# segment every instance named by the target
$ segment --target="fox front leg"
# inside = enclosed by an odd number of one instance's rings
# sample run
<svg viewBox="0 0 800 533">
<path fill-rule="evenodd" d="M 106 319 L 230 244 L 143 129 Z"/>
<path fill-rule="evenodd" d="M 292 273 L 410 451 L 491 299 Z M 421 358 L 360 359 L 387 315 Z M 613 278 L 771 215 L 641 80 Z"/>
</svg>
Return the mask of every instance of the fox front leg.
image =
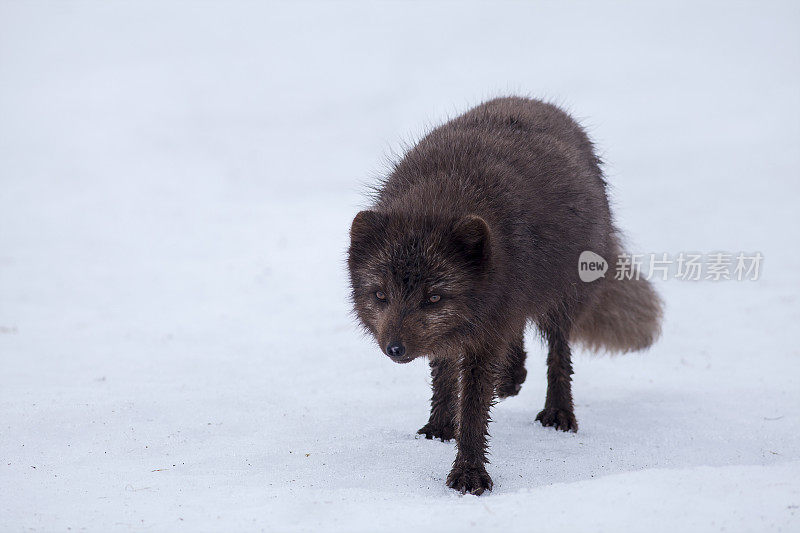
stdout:
<svg viewBox="0 0 800 533">
<path fill-rule="evenodd" d="M 458 450 L 452 469 L 447 479 L 448 486 L 463 493 L 479 495 L 486 490 L 492 490 L 493 483 L 485 468 L 486 458 L 489 412 L 494 393 L 494 376 L 490 362 L 491 348 L 467 349 L 460 364 L 461 392 L 458 410 L 459 425 L 456 438 Z"/>
</svg>

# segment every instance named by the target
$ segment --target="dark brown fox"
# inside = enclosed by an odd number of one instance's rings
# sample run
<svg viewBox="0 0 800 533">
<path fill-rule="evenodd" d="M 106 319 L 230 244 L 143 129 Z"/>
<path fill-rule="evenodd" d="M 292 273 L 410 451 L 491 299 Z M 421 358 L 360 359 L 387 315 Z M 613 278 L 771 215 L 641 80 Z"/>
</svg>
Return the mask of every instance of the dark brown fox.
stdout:
<svg viewBox="0 0 800 533">
<path fill-rule="evenodd" d="M 531 320 L 548 342 L 548 385 L 544 408 L 535 418 L 544 425 L 567 431 L 577 431 L 571 392 L 571 343 L 580 342 L 592 348 L 624 352 L 649 347 L 660 334 L 661 303 L 648 281 L 632 279 L 614 280 L 613 270 L 594 282 L 582 282 L 579 276 L 579 255 L 592 250 L 614 266 L 622 248 L 613 223 L 600 162 L 587 135 L 571 117 L 557 107 L 536 100 L 512 97 L 491 100 L 433 130 L 406 154 L 376 191 L 373 208 L 358 213 L 352 224 L 348 262 L 354 306 L 359 319 L 391 359 L 402 364 L 427 355 L 432 370 L 433 392 L 430 419 L 418 432 L 429 438 L 456 439 L 459 450 L 446 483 L 454 489 L 479 495 L 493 485 L 485 468 L 489 411 L 495 397 L 516 395 L 526 376 L 523 331 Z"/>
</svg>

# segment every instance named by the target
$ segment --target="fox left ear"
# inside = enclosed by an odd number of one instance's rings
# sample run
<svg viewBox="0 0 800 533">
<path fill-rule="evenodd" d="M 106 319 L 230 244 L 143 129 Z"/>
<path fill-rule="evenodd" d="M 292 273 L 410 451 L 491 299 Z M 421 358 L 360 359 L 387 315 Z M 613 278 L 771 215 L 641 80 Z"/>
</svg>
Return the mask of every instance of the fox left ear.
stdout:
<svg viewBox="0 0 800 533">
<path fill-rule="evenodd" d="M 487 266 L 491 251 L 490 232 L 488 225 L 484 219 L 475 215 L 469 215 L 457 221 L 455 228 L 456 239 L 462 247 L 467 257 L 472 263 L 481 268 Z"/>
<path fill-rule="evenodd" d="M 357 214 L 352 223 L 350 232 L 351 240 L 354 241 L 366 236 L 373 235 L 382 227 L 385 221 L 385 215 L 372 210 L 364 210 Z"/>
</svg>

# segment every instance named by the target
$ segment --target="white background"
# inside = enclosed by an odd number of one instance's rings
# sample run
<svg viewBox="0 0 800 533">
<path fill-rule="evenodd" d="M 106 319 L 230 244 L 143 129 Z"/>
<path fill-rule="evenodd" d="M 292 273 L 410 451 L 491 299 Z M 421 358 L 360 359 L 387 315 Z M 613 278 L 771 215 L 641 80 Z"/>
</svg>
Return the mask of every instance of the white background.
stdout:
<svg viewBox="0 0 800 533">
<path fill-rule="evenodd" d="M 800 531 L 800 402 L 798 194 L 800 187 L 800 10 L 796 3 L 586 4 L 563 9 L 555 4 L 353 3 L 2 2 L 0 15 L 0 529 L 10 531 L 325 531 L 479 531 Z M 614 358 L 576 354 L 574 391 L 580 432 L 568 435 L 533 423 L 545 393 L 544 353 L 533 332 L 527 336 L 529 375 L 521 393 L 493 409 L 491 466 L 496 489 L 484 497 L 460 496 L 444 486 L 455 445 L 414 438 L 428 415 L 429 380 L 426 362 L 395 366 L 357 329 L 349 312 L 344 260 L 350 220 L 366 201 L 362 193 L 387 167 L 386 162 L 430 127 L 490 97 L 507 94 L 541 96 L 563 105 L 586 125 L 605 159 L 616 215 L 635 252 L 760 251 L 765 258 L 759 282 L 658 282 L 667 307 L 663 339 L 647 353 Z"/>
</svg>

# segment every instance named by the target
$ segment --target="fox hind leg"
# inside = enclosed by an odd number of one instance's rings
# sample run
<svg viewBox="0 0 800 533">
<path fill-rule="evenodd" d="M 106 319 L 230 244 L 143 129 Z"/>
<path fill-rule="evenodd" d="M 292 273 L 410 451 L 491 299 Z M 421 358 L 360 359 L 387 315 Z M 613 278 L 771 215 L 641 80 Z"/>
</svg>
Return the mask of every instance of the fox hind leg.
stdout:
<svg viewBox="0 0 800 533">
<path fill-rule="evenodd" d="M 565 325 L 568 321 L 556 319 L 551 320 L 542 330 L 548 343 L 548 352 L 547 363 L 548 367 L 547 378 L 548 382 L 545 405 L 544 409 L 537 415 L 536 420 L 541 422 L 542 426 L 548 426 L 565 431 L 577 431 L 578 426 L 574 413 L 573 402 L 571 390 L 571 377 L 573 373 L 571 361 L 571 351 L 568 341 Z"/>
<path fill-rule="evenodd" d="M 510 343 L 507 351 L 507 355 L 500 368 L 497 376 L 496 391 L 498 398 L 504 398 L 517 395 L 528 374 L 525 368 L 526 353 L 524 349 L 524 341 L 523 336 L 524 330 L 521 330 Z"/>
<path fill-rule="evenodd" d="M 458 382 L 459 370 L 457 362 L 443 358 L 430 360 L 433 394 L 431 400 L 431 410 L 428 423 L 416 432 L 424 436 L 428 439 L 434 438 L 446 441 L 454 438 L 456 434 L 456 424 L 455 420 L 458 397 Z"/>
</svg>

